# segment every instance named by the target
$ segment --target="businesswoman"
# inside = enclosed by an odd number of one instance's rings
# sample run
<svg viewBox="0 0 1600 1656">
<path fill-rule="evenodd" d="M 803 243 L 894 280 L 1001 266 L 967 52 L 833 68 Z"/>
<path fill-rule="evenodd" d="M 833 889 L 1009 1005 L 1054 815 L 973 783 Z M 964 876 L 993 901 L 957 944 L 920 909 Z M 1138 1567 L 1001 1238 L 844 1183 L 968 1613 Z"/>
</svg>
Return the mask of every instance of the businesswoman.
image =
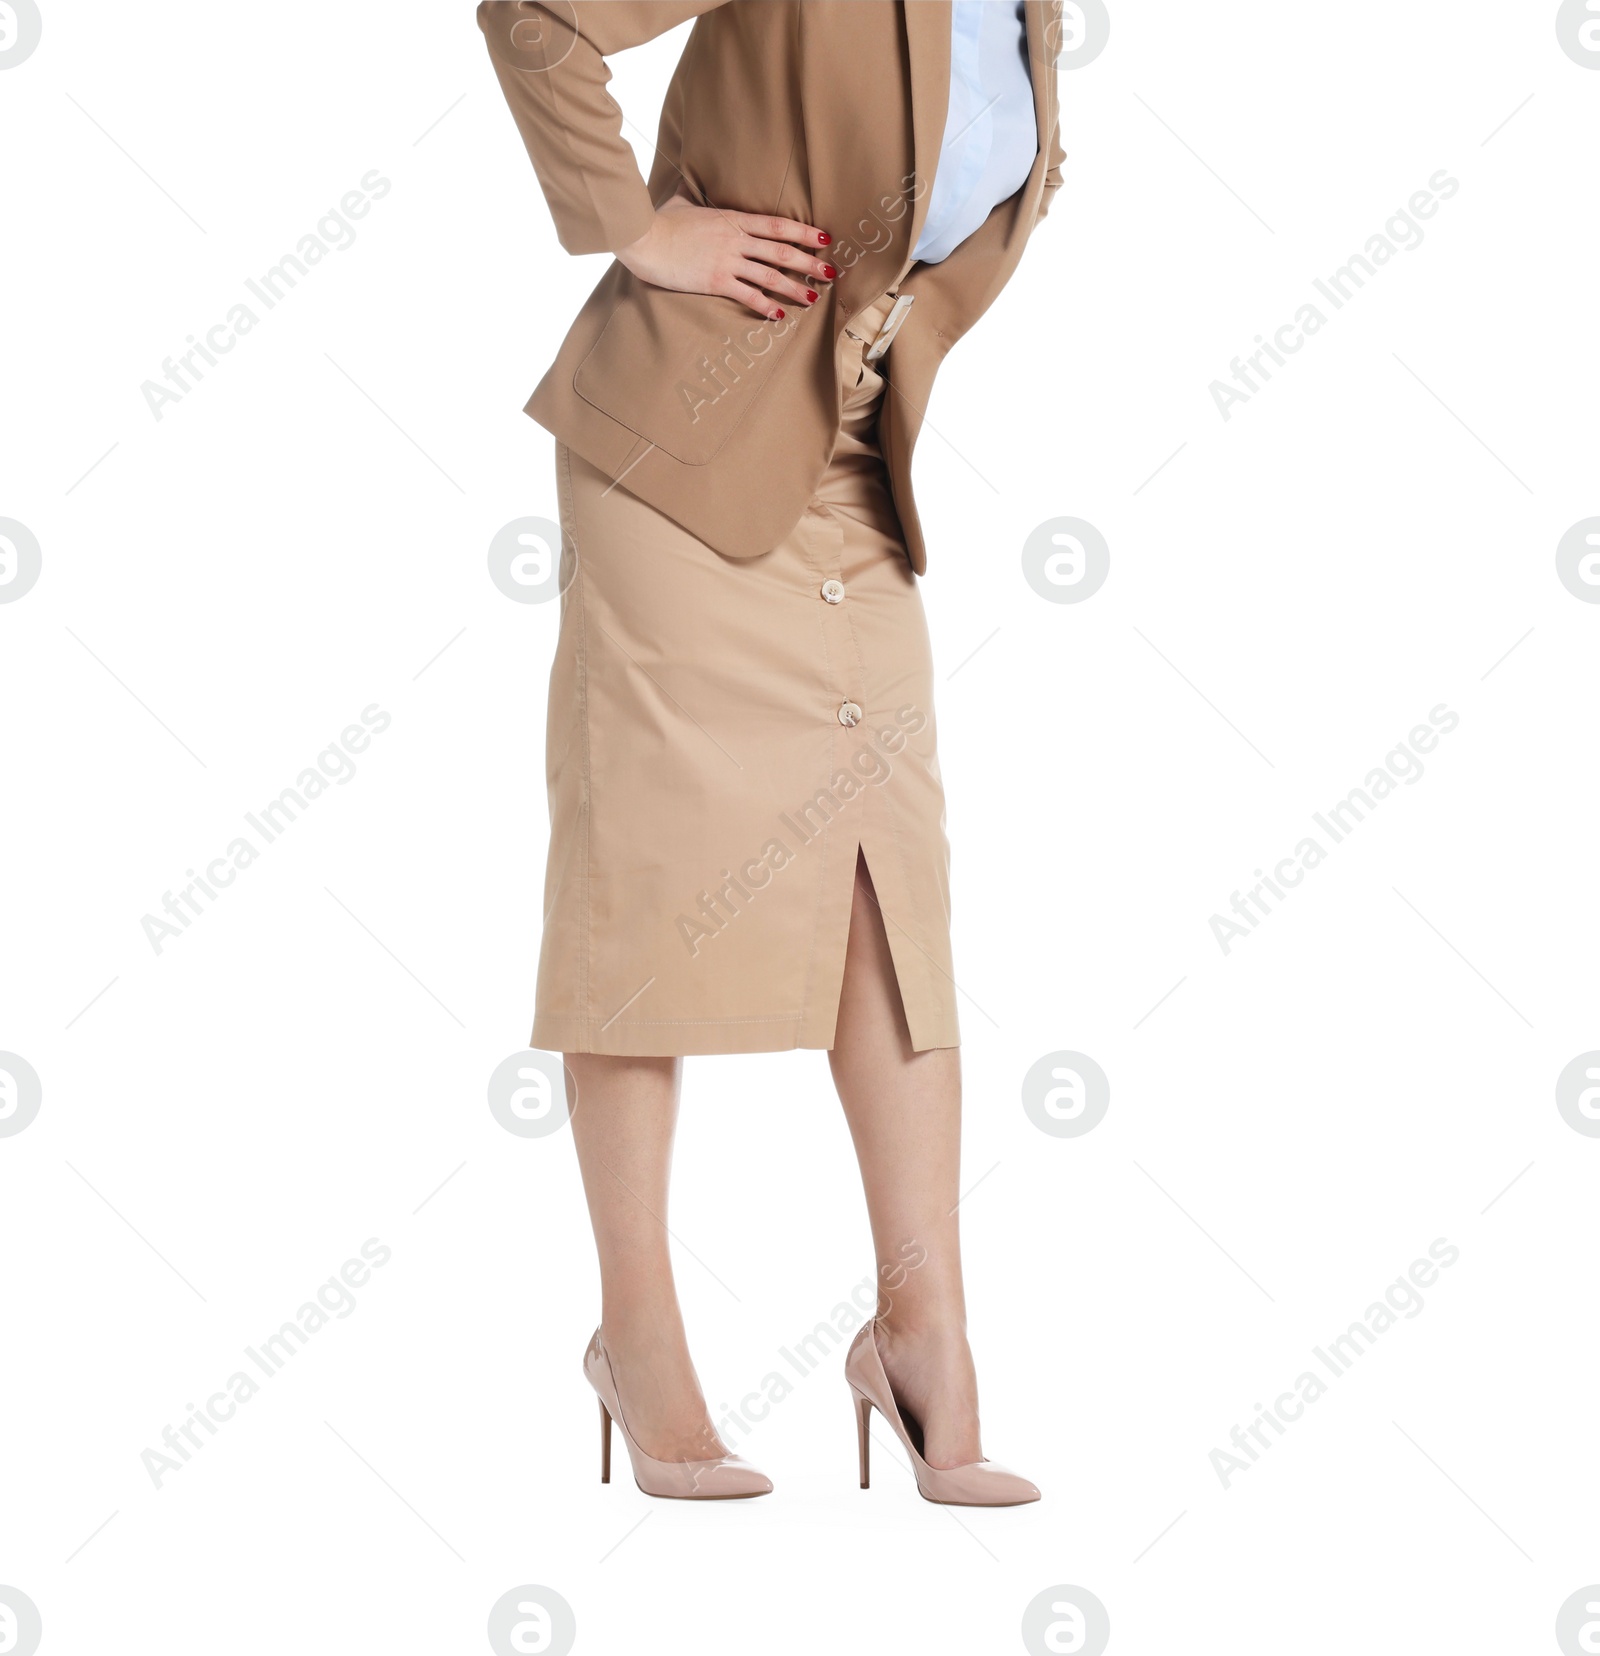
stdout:
<svg viewBox="0 0 1600 1656">
<path fill-rule="evenodd" d="M 770 1480 L 727 1450 L 710 1423 L 680 1320 L 663 1219 L 683 1057 L 825 1047 L 859 1158 L 882 1286 L 878 1311 L 847 1352 L 865 1486 L 871 1409 L 901 1436 L 927 1499 L 1002 1506 L 1038 1499 L 1034 1485 L 981 1457 L 975 1370 L 967 1341 L 957 1222 L 960 1076 L 929 644 L 917 587 L 927 553 L 911 490 L 910 459 L 939 363 L 1003 288 L 1060 181 L 1053 0 L 485 0 L 477 21 L 566 250 L 615 256 L 525 410 L 555 435 L 563 534 L 561 627 L 550 687 L 547 746 L 551 833 L 533 1045 L 563 1052 L 602 1281 L 602 1318 L 584 1365 L 601 1401 L 603 1477 L 615 1422 L 647 1494 L 716 1499 L 768 1493 Z M 605 58 L 696 19 L 667 94 L 648 183 L 638 173 Z"/>
</svg>

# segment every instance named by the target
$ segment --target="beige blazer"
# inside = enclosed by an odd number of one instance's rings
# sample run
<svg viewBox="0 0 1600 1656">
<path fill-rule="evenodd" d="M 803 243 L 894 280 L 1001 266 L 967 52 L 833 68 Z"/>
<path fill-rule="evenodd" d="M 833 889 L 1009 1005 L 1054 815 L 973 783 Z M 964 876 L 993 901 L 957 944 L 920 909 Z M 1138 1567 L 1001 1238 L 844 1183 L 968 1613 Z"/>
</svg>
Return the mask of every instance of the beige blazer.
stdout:
<svg viewBox="0 0 1600 1656">
<path fill-rule="evenodd" d="M 769 323 L 725 297 L 674 293 L 645 283 L 614 261 L 583 307 L 525 411 L 578 454 L 723 554 L 745 558 L 770 551 L 798 521 L 833 450 L 842 417 L 834 348 L 849 317 L 879 296 L 904 269 L 923 225 L 948 110 L 951 19 L 946 0 L 487 0 L 476 9 L 497 75 L 532 161 L 564 247 L 575 254 L 620 249 L 647 231 L 655 205 L 677 191 L 704 205 L 789 217 L 832 233 L 827 257 L 843 274 L 817 306 Z M 924 571 L 927 553 L 911 490 L 911 458 L 940 362 L 1000 293 L 1062 179 L 1055 55 L 1060 39 L 1060 0 L 1024 0 L 1040 149 L 1025 185 L 943 262 L 915 269 L 901 290 L 917 295 L 891 351 L 880 437 L 913 568 Z M 606 57 L 692 18 L 696 21 L 666 95 L 648 185 L 640 175 L 618 105 L 609 95 Z M 522 291 L 537 296 L 536 271 Z"/>
</svg>

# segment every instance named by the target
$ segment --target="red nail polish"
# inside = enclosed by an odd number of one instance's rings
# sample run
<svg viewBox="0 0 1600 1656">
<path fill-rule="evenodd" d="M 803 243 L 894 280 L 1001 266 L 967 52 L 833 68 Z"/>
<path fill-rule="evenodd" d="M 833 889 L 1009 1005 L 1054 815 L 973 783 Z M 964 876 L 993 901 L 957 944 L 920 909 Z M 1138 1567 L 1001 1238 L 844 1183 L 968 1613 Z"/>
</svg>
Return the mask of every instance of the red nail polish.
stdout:
<svg viewBox="0 0 1600 1656">
<path fill-rule="evenodd" d="M 783 310 L 780 308 L 775 310 L 772 320 L 779 320 L 783 319 L 785 314 Z"/>
<path fill-rule="evenodd" d="M 819 245 L 830 245 L 832 240 L 831 236 L 825 232 L 819 232 Z"/>
<path fill-rule="evenodd" d="M 815 291 L 807 290 L 806 297 L 808 305 L 816 302 L 818 295 Z"/>
<path fill-rule="evenodd" d="M 836 268 L 830 265 L 824 264 L 822 274 L 825 279 L 832 280 L 837 278 L 838 272 Z"/>
</svg>

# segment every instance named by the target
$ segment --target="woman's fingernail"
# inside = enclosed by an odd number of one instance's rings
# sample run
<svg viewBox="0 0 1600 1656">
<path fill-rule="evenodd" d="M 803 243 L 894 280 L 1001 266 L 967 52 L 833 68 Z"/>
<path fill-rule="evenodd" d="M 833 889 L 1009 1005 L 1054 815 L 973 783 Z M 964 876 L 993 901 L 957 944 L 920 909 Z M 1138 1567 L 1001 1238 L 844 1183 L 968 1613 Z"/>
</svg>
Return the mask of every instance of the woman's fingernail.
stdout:
<svg viewBox="0 0 1600 1656">
<path fill-rule="evenodd" d="M 837 269 L 830 265 L 825 264 L 822 270 L 822 274 L 825 279 L 830 280 L 836 279 L 838 275 Z"/>
<path fill-rule="evenodd" d="M 807 290 L 806 295 L 807 303 L 810 304 L 817 302 L 818 295 L 815 291 Z"/>
<path fill-rule="evenodd" d="M 785 312 L 780 308 L 775 310 L 772 319 L 775 320 L 780 320 L 784 318 Z"/>
<path fill-rule="evenodd" d="M 820 245 L 830 245 L 832 238 L 828 233 L 819 231 L 818 233 Z"/>
</svg>

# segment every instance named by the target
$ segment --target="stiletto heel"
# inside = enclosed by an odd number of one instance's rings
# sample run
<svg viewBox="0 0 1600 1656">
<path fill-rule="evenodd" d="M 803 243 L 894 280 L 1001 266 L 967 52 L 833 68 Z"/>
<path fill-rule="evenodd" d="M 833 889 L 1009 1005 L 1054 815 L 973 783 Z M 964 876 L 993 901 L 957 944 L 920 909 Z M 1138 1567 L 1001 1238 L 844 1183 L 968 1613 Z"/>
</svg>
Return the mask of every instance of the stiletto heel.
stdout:
<svg viewBox="0 0 1600 1656">
<path fill-rule="evenodd" d="M 855 1402 L 858 1431 L 858 1444 L 860 1475 L 860 1487 L 866 1490 L 870 1485 L 869 1447 L 870 1443 L 870 1417 L 872 1405 L 870 1399 L 852 1388 L 852 1394 Z"/>
<path fill-rule="evenodd" d="M 949 1469 L 929 1467 L 920 1451 L 921 1428 L 916 1430 L 916 1442 L 896 1401 L 876 1345 L 874 1318 L 858 1333 L 847 1354 L 845 1375 L 856 1402 L 862 1488 L 868 1488 L 869 1416 L 874 1406 L 900 1439 L 909 1456 L 920 1495 L 931 1503 L 967 1506 L 1010 1506 L 1038 1501 L 1041 1492 L 1030 1481 L 986 1459 Z"/>
<path fill-rule="evenodd" d="M 711 1500 L 749 1498 L 772 1492 L 773 1484 L 763 1473 L 734 1454 L 696 1461 L 662 1461 L 645 1454 L 631 1433 L 619 1398 L 614 1371 L 597 1328 L 584 1356 L 584 1373 L 599 1398 L 601 1417 L 602 1482 L 610 1482 L 610 1432 L 613 1421 L 619 1428 L 631 1462 L 637 1487 L 645 1494 L 663 1498 Z"/>
</svg>

